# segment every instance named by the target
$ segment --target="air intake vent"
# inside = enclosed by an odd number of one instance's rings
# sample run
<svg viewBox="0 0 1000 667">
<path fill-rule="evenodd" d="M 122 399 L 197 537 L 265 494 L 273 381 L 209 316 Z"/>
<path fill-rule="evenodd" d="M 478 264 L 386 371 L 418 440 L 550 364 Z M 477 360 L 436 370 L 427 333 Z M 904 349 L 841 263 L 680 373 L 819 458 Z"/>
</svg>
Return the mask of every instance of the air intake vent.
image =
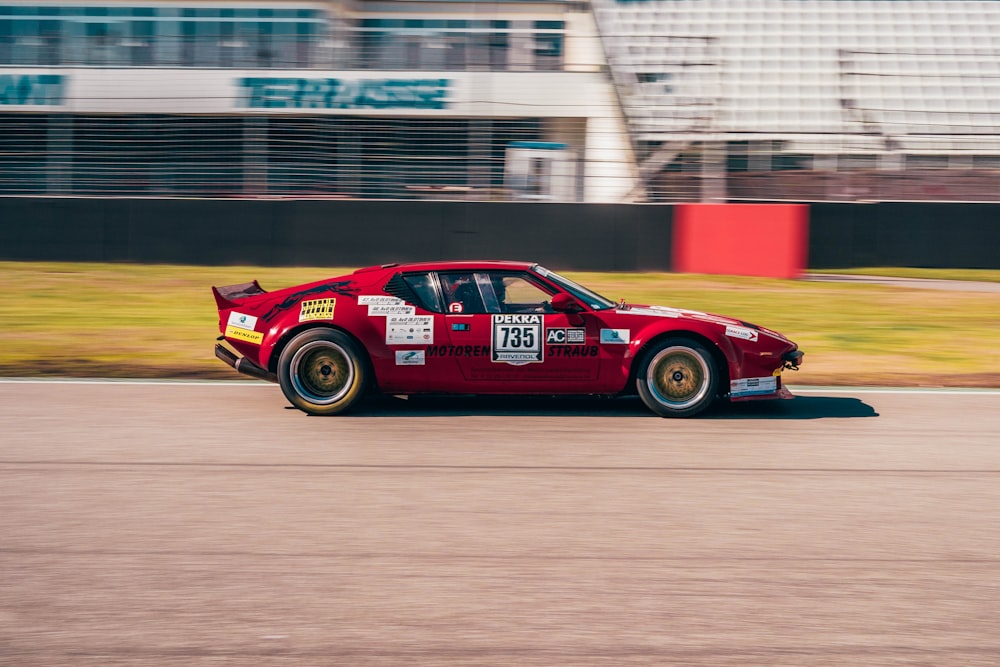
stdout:
<svg viewBox="0 0 1000 667">
<path fill-rule="evenodd" d="M 400 274 L 395 274 L 386 284 L 383 289 L 386 293 L 401 299 L 410 304 L 417 305 L 421 305 L 419 300 L 416 294 L 402 278 Z"/>
</svg>

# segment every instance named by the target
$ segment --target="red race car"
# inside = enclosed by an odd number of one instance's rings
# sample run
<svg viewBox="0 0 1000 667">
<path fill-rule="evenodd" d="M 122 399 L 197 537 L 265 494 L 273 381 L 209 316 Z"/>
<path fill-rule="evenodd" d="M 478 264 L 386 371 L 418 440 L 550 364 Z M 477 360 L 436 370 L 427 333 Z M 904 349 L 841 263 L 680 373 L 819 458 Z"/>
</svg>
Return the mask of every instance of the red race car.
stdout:
<svg viewBox="0 0 1000 667">
<path fill-rule="evenodd" d="M 268 293 L 256 282 L 212 288 L 219 311 L 220 339 L 232 347 L 216 344 L 216 356 L 243 374 L 278 383 L 289 402 L 309 414 L 332 415 L 348 410 L 369 390 L 395 395 L 428 393 L 534 395 L 617 395 L 637 393 L 652 411 L 667 418 L 698 415 L 719 398 L 732 401 L 792 397 L 780 380 L 783 369 L 797 369 L 804 356 L 795 343 L 776 332 L 738 320 L 690 310 L 614 302 L 538 264 L 502 261 L 389 264 L 361 269 L 346 275 Z"/>
</svg>

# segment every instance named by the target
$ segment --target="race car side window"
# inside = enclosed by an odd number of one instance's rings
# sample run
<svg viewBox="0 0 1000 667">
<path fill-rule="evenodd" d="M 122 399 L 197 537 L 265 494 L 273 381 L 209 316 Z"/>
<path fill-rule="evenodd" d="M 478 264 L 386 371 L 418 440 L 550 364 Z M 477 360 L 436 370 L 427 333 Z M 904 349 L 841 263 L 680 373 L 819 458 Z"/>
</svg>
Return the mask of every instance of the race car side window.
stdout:
<svg viewBox="0 0 1000 667">
<path fill-rule="evenodd" d="M 489 275 L 489 283 L 495 296 L 495 301 L 498 309 L 493 312 L 508 313 L 550 313 L 554 312 L 549 303 L 552 294 L 550 288 L 542 286 L 530 280 L 523 274 L 492 272 Z"/>
<path fill-rule="evenodd" d="M 404 274 L 402 278 L 417 302 L 413 304 L 432 312 L 442 312 L 440 294 L 439 296 L 437 284 L 432 275 L 427 273 Z"/>
<path fill-rule="evenodd" d="M 481 314 L 486 312 L 483 299 L 474 273 L 468 272 L 440 272 L 439 277 L 441 282 L 446 308 L 449 313 Z"/>
</svg>

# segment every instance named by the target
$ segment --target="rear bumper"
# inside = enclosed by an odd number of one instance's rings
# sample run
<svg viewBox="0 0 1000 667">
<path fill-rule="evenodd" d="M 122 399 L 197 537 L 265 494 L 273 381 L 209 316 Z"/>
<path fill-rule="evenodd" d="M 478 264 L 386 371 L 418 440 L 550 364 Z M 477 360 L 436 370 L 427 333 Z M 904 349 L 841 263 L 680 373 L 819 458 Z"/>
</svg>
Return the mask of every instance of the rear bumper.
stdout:
<svg viewBox="0 0 1000 667">
<path fill-rule="evenodd" d="M 215 356 L 240 373 L 254 378 L 276 383 L 278 382 L 277 377 L 273 374 L 264 369 L 246 357 L 241 357 L 229 349 L 218 343 L 215 347 Z"/>
</svg>

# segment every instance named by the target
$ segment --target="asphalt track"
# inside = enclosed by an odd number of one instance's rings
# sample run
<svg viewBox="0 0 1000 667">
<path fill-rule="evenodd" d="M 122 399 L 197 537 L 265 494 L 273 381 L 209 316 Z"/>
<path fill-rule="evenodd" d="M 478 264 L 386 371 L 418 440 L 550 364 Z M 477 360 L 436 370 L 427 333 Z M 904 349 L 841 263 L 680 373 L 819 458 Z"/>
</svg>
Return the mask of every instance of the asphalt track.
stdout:
<svg viewBox="0 0 1000 667">
<path fill-rule="evenodd" d="M 0 665 L 935 665 L 998 665 L 1000 652 L 1000 391 L 885 391 L 811 388 L 792 401 L 737 406 L 693 421 L 651 417 L 637 401 L 384 400 L 353 416 L 317 419 L 287 408 L 278 388 L 254 383 L 0 383 Z"/>
</svg>

